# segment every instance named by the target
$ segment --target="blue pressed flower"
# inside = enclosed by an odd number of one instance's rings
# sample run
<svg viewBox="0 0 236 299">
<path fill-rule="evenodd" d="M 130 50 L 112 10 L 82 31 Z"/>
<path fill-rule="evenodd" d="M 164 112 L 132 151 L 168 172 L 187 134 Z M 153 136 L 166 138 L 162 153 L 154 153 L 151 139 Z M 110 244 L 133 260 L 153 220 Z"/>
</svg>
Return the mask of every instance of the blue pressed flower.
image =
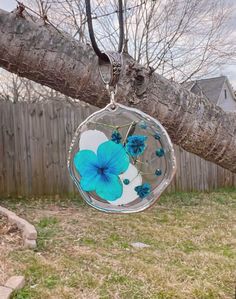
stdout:
<svg viewBox="0 0 236 299">
<path fill-rule="evenodd" d="M 155 132 L 154 137 L 156 140 L 160 140 L 161 138 L 160 133 L 159 132 Z"/>
<path fill-rule="evenodd" d="M 123 182 L 126 186 L 127 185 L 130 183 L 130 180 L 128 179 L 124 179 Z"/>
<path fill-rule="evenodd" d="M 81 176 L 80 185 L 83 191 L 95 191 L 100 198 L 110 201 L 113 201 L 122 196 L 123 186 L 121 181 L 119 177 L 120 174 L 126 171 L 129 165 L 129 158 L 124 148 L 121 144 L 117 144 L 111 141 L 107 141 L 99 145 L 97 152 L 97 156 L 93 151 L 89 150 L 82 150 L 77 152 L 74 158 L 74 164 L 76 169 Z"/>
<path fill-rule="evenodd" d="M 127 138 L 127 142 L 125 147 L 127 151 L 131 156 L 136 157 L 142 155 L 146 147 L 145 141 L 147 140 L 147 136 L 139 135 L 132 135 L 134 136 L 130 136 Z"/>
<path fill-rule="evenodd" d="M 156 150 L 156 154 L 159 158 L 160 157 L 164 156 L 164 149 L 163 148 L 159 148 Z"/>
<path fill-rule="evenodd" d="M 122 137 L 119 131 L 118 130 L 114 130 L 112 133 L 111 138 L 112 141 L 118 144 L 121 142 L 122 138 Z"/>
<path fill-rule="evenodd" d="M 155 174 L 157 176 L 163 175 L 162 174 L 162 173 L 161 169 L 156 169 Z"/>
<path fill-rule="evenodd" d="M 147 123 L 146 122 L 142 120 L 141 122 L 140 120 L 139 127 L 142 129 L 146 129 L 147 127 Z"/>
<path fill-rule="evenodd" d="M 136 191 L 140 198 L 144 198 L 145 197 L 151 192 L 151 188 L 150 184 L 146 183 L 143 184 L 135 187 L 135 191 Z"/>
</svg>

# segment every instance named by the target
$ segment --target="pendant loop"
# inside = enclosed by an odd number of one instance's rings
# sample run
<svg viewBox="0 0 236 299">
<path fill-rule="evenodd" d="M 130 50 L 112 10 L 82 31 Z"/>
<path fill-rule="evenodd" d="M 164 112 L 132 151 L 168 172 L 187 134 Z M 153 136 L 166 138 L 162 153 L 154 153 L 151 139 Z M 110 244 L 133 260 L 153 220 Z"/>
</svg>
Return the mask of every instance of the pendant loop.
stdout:
<svg viewBox="0 0 236 299">
<path fill-rule="evenodd" d="M 115 95 L 117 91 L 117 84 L 119 80 L 123 65 L 123 63 L 122 54 L 117 52 L 107 52 L 103 53 L 105 54 L 107 58 L 107 63 L 103 60 L 99 59 L 99 71 L 102 79 L 106 86 L 107 91 L 108 90 L 110 97 L 111 108 L 114 109 L 116 108 L 115 99 Z"/>
<path fill-rule="evenodd" d="M 108 63 L 103 60 L 99 59 L 99 71 L 102 79 L 104 83 L 110 87 L 111 87 L 115 88 L 119 80 L 121 72 L 122 72 L 123 64 L 122 54 L 121 53 L 108 51 L 108 52 L 103 53 L 107 56 L 108 60 Z"/>
</svg>

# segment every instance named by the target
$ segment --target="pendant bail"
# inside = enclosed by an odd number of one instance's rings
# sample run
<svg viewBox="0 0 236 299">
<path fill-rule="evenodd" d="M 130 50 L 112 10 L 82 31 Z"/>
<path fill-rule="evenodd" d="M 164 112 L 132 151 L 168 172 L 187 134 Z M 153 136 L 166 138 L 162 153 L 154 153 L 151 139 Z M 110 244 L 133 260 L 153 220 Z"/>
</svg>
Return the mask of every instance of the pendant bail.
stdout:
<svg viewBox="0 0 236 299">
<path fill-rule="evenodd" d="M 107 57 L 107 61 L 105 61 L 101 59 L 99 59 L 99 71 L 102 79 L 104 83 L 105 84 L 110 96 L 110 102 L 112 105 L 112 109 L 115 109 L 116 105 L 115 104 L 115 95 L 117 91 L 117 84 L 119 80 L 122 71 L 123 65 L 122 53 L 108 51 L 103 53 Z"/>
<path fill-rule="evenodd" d="M 109 87 L 111 87 L 115 88 L 119 80 L 121 72 L 122 72 L 123 64 L 122 54 L 117 52 L 108 51 L 103 53 L 105 54 L 107 58 L 107 62 L 101 59 L 99 59 L 99 71 L 104 84 L 109 85 Z"/>
</svg>

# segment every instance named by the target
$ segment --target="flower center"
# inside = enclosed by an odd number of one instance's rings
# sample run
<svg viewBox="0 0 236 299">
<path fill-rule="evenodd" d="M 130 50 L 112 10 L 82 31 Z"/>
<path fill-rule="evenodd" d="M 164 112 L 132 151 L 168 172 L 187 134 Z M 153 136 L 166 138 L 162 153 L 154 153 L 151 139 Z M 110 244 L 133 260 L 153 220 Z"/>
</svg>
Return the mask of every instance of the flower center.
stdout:
<svg viewBox="0 0 236 299">
<path fill-rule="evenodd" d="M 103 175 L 105 172 L 107 168 L 105 167 L 99 167 L 97 170 L 98 174 Z"/>
</svg>

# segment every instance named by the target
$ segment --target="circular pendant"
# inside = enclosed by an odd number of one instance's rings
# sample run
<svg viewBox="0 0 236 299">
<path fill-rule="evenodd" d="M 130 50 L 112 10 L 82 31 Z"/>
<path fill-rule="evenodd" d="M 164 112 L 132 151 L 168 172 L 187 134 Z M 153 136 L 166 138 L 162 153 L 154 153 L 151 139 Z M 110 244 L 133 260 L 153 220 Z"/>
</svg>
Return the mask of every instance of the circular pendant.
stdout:
<svg viewBox="0 0 236 299">
<path fill-rule="evenodd" d="M 101 211 L 117 213 L 130 213 L 142 211 L 149 207 L 155 202 L 170 183 L 174 175 L 176 167 L 176 162 L 173 147 L 169 137 L 166 131 L 158 121 L 146 114 L 136 109 L 130 108 L 116 103 L 115 108 L 113 104 L 109 104 L 103 109 L 96 112 L 87 118 L 77 129 L 71 144 L 69 152 L 68 165 L 70 174 L 85 201 L 93 207 Z"/>
</svg>

